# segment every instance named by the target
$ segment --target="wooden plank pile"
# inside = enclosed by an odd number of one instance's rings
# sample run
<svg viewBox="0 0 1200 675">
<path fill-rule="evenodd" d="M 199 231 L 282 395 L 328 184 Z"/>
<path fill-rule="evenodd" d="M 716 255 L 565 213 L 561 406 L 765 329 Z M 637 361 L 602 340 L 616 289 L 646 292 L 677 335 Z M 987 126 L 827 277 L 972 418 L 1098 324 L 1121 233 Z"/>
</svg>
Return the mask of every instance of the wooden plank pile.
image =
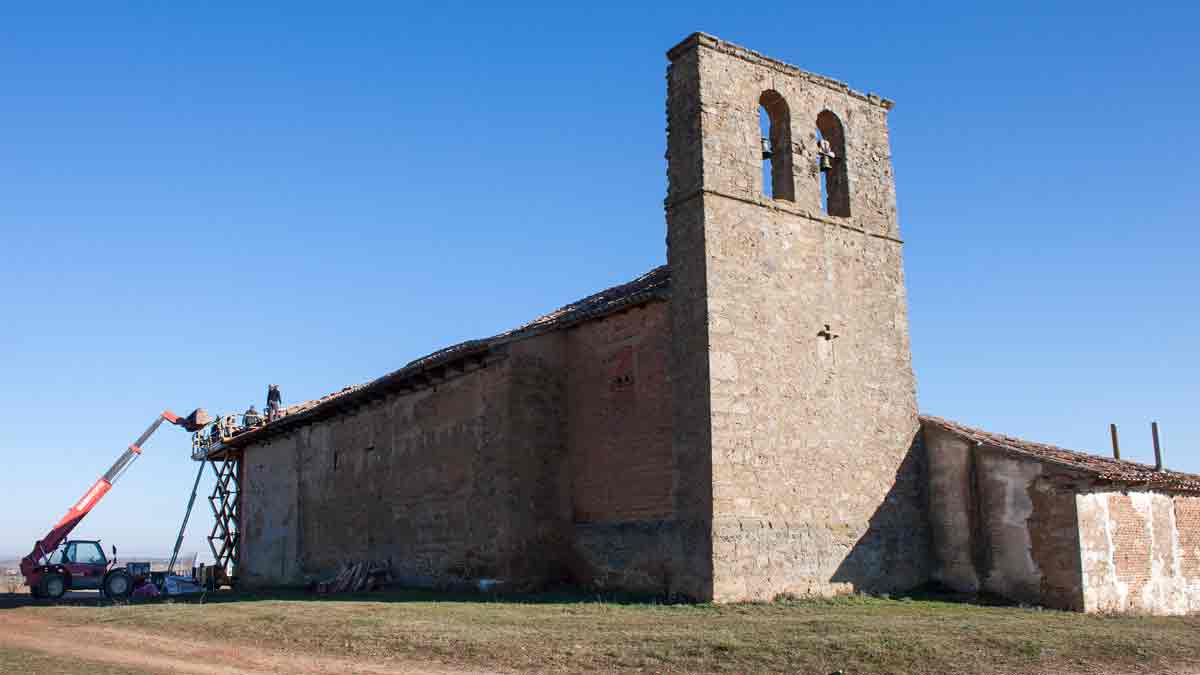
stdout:
<svg viewBox="0 0 1200 675">
<path fill-rule="evenodd" d="M 323 594 L 348 593 L 373 590 L 391 582 L 390 563 L 386 561 L 357 561 L 343 564 L 342 568 L 334 578 L 326 581 L 319 582 L 316 586 L 316 592 Z"/>
</svg>

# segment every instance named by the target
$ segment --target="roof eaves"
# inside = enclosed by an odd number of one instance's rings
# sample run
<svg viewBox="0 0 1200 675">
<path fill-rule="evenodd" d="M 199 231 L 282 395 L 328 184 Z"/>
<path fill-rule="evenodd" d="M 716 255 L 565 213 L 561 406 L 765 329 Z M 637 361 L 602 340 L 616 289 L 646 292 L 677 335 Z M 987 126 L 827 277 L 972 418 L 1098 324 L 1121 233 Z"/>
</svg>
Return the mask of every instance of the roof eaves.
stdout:
<svg viewBox="0 0 1200 675">
<path fill-rule="evenodd" d="M 1200 476 L 1192 474 L 1166 470 L 1158 470 L 1148 465 L 1125 460 L 1119 460 L 994 433 L 937 417 L 922 415 L 921 421 L 982 445 L 1087 476 L 1098 482 L 1118 487 L 1145 488 L 1186 492 L 1200 492 Z"/>
</svg>

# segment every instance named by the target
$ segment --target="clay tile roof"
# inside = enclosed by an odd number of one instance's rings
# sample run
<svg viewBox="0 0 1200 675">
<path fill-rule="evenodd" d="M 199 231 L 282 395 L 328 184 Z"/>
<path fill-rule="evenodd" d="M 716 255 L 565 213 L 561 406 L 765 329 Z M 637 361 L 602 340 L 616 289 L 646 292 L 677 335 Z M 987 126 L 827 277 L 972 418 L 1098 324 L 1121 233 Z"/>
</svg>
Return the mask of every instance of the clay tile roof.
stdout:
<svg viewBox="0 0 1200 675">
<path fill-rule="evenodd" d="M 226 447 L 240 447 L 335 413 L 339 406 L 352 403 L 390 389 L 411 376 L 466 357 L 483 354 L 497 346 L 565 328 L 655 300 L 667 299 L 670 288 L 670 271 L 664 264 L 626 283 L 615 286 L 568 304 L 518 327 L 490 337 L 462 342 L 442 349 L 411 361 L 401 368 L 364 384 L 351 385 L 323 397 L 287 406 L 283 416 L 263 426 L 238 434 L 226 443 Z"/>
<path fill-rule="evenodd" d="M 345 387 L 339 391 L 328 394 L 322 397 L 290 405 L 284 407 L 284 415 L 290 415 L 297 414 L 306 411 L 326 402 L 354 392 L 359 390 L 366 386 L 365 384 L 358 384 Z"/>
<path fill-rule="evenodd" d="M 1175 491 L 1200 492 L 1200 475 L 1164 470 L 1159 472 L 1152 466 L 1130 461 L 1119 460 L 990 432 L 934 416 L 921 416 L 922 426 L 931 425 L 964 438 L 1013 454 L 1052 464 L 1085 474 L 1099 482 L 1112 484 L 1116 486 L 1144 487 Z"/>
<path fill-rule="evenodd" d="M 656 299 L 663 299 L 669 291 L 670 272 L 664 264 L 629 282 L 615 286 L 568 304 L 518 327 L 487 338 L 473 340 L 450 346 L 409 362 L 398 372 L 440 364 L 472 350 L 484 349 L 571 326 L 581 322 L 597 318 Z"/>
</svg>

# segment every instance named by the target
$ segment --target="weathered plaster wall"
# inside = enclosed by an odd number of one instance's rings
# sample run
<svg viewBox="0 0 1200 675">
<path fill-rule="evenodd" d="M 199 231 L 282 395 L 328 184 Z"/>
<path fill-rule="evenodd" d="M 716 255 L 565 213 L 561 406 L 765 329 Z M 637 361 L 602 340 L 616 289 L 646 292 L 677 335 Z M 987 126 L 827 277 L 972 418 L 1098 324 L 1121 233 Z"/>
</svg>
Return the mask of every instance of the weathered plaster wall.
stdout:
<svg viewBox="0 0 1200 675">
<path fill-rule="evenodd" d="M 933 578 L 959 592 L 974 593 L 981 588 L 977 559 L 976 542 L 979 526 L 977 501 L 974 482 L 974 459 L 972 443 L 961 437 L 937 427 L 923 427 L 924 444 L 927 454 L 929 488 L 928 501 L 931 541 L 934 561 Z"/>
<path fill-rule="evenodd" d="M 672 51 L 668 104 L 669 134 L 668 254 L 672 270 L 673 336 L 694 351 L 678 356 L 677 389 L 709 393 L 710 405 L 693 407 L 675 419 L 678 454 L 706 451 L 712 474 L 713 597 L 719 600 L 768 599 L 780 593 L 827 594 L 863 589 L 898 589 L 920 584 L 929 571 L 920 453 L 911 452 L 918 425 L 908 338 L 906 298 L 895 214 L 885 108 L 881 103 L 727 44 L 696 36 Z M 796 202 L 773 201 L 762 196 L 758 101 L 766 89 L 780 93 L 790 108 L 796 171 Z M 847 133 L 853 215 L 844 219 L 820 215 L 814 120 L 823 109 L 837 113 Z"/>
<path fill-rule="evenodd" d="M 1200 498 L 1149 492 L 1126 492 L 1098 491 L 1078 495 L 1076 499 L 1079 522 L 1079 536 L 1082 553 L 1085 610 L 1091 612 L 1128 612 L 1158 614 L 1179 614 L 1200 611 L 1200 512 Z"/>
<path fill-rule="evenodd" d="M 1079 611 L 1083 610 L 1083 595 L 1080 546 L 1073 477 L 1047 464 L 1028 491 L 1032 508 L 1031 516 L 1027 521 L 1029 530 L 1031 555 L 1041 574 L 1041 581 L 1036 602 L 1051 607 Z"/>
<path fill-rule="evenodd" d="M 1042 467 L 1040 463 L 1019 460 L 999 454 L 980 452 L 975 455 L 979 506 L 988 552 L 988 565 L 983 581 L 984 589 L 1009 598 L 1033 602 L 1039 601 L 1041 570 L 1033 558 L 1029 522 L 1033 516 L 1033 503 L 1030 493 L 1031 486 L 1041 475 Z"/>
<path fill-rule="evenodd" d="M 1065 609 L 1080 608 L 1079 556 L 1073 491 L 1063 486 L 1052 470 L 1042 463 L 990 450 L 984 445 L 975 455 L 979 522 L 985 550 L 981 558 L 982 589 L 1013 600 Z"/>
<path fill-rule="evenodd" d="M 1015 601 L 1067 609 L 1083 609 L 1073 476 L 1052 466 L 970 441 L 934 425 L 924 425 L 923 434 L 928 461 L 930 519 L 935 565 L 933 577 L 952 589 L 963 592 L 987 591 Z"/>
</svg>

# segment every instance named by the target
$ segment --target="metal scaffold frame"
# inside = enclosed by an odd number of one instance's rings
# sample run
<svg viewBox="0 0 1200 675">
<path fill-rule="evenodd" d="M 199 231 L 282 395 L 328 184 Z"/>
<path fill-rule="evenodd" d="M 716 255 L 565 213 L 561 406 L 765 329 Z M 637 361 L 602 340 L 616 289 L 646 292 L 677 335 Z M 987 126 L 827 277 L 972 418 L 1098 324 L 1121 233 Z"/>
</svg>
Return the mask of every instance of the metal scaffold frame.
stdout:
<svg viewBox="0 0 1200 675">
<path fill-rule="evenodd" d="M 240 556 L 241 455 L 227 453 L 221 456 L 208 459 L 207 463 L 212 467 L 216 480 L 212 493 L 209 498 L 214 518 L 214 524 L 208 540 L 217 568 L 223 570 L 229 579 L 235 579 Z"/>
</svg>

